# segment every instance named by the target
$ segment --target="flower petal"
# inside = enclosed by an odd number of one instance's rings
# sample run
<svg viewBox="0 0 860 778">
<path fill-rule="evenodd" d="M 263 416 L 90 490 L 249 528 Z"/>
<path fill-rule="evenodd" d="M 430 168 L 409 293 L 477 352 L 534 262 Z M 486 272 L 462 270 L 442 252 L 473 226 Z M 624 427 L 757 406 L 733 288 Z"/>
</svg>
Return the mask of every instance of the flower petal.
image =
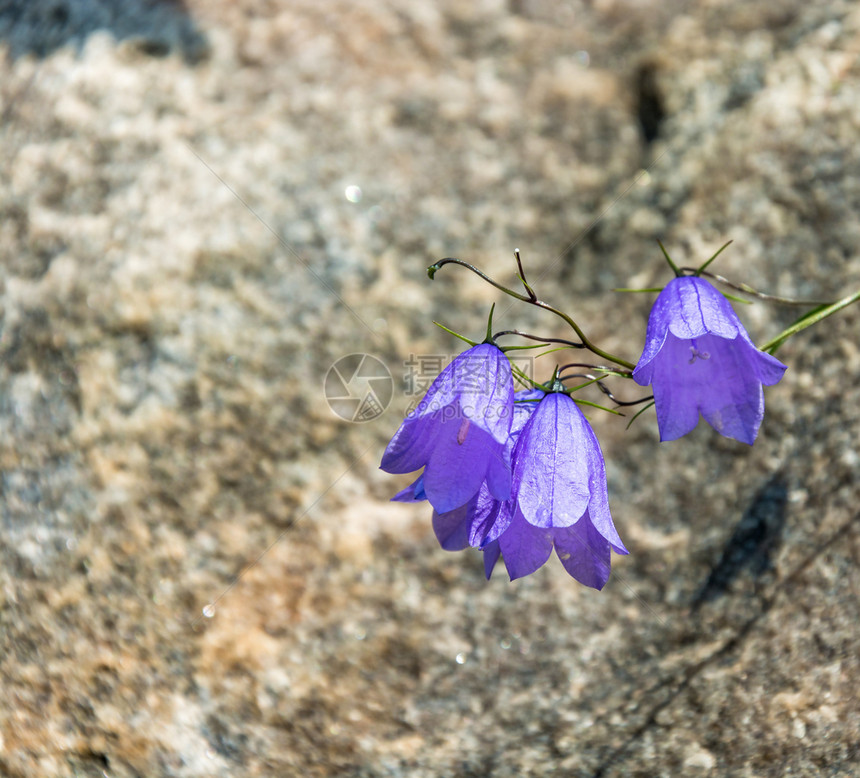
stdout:
<svg viewBox="0 0 860 778">
<path fill-rule="evenodd" d="M 484 547 L 483 551 L 485 575 L 488 581 L 490 579 L 492 572 L 499 558 L 501 552 L 499 542 L 496 540 Z"/>
<path fill-rule="evenodd" d="M 699 403 L 701 414 L 710 425 L 724 436 L 752 445 L 757 435 L 764 413 L 764 399 L 761 383 L 754 369 L 754 361 L 758 356 L 754 348 L 740 339 L 730 341 L 714 338 L 703 340 L 710 356 L 704 368 L 704 374 L 708 389 L 702 393 Z"/>
<path fill-rule="evenodd" d="M 437 378 L 416 410 L 416 415 L 420 417 L 435 414 L 455 403 L 463 419 L 468 419 L 489 434 L 499 443 L 504 444 L 510 430 L 513 413 L 513 380 L 510 363 L 501 350 L 491 344 L 480 344 L 458 355 Z"/>
<path fill-rule="evenodd" d="M 681 339 L 699 338 L 707 334 L 712 334 L 723 338 L 734 339 L 743 328 L 729 302 L 714 286 L 704 279 L 692 276 L 685 276 L 671 280 L 661 293 L 660 297 L 666 296 L 669 323 L 668 328 L 671 333 Z"/>
<path fill-rule="evenodd" d="M 427 500 L 424 492 L 423 481 L 423 473 L 411 484 L 396 494 L 391 500 L 410 503 L 415 503 Z"/>
<path fill-rule="evenodd" d="M 633 372 L 634 381 L 643 387 L 649 385 L 652 381 L 655 357 L 659 354 L 664 345 L 669 329 L 669 310 L 666 299 L 662 299 L 662 292 L 651 309 L 647 326 L 645 344 L 641 355 Z"/>
<path fill-rule="evenodd" d="M 507 527 L 510 522 L 509 510 L 502 511 L 502 507 L 508 504 L 494 499 L 484 483 L 476 495 L 466 504 L 447 512 L 441 513 L 434 510 L 433 525 L 441 545 L 447 550 L 458 550 L 467 546 L 482 548 L 494 541 Z M 448 547 L 455 543 L 457 547 Z"/>
<path fill-rule="evenodd" d="M 721 434 L 751 445 L 755 440 L 763 417 L 764 409 L 761 374 L 770 381 L 781 376 L 785 368 L 777 359 L 769 358 L 740 336 L 730 340 L 710 335 L 690 341 L 683 341 L 670 334 L 655 366 L 653 385 L 661 440 L 674 440 L 695 428 L 700 413 L 711 426 Z"/>
<path fill-rule="evenodd" d="M 770 386 L 779 382 L 782 378 L 787 368 L 782 362 L 773 356 L 764 352 L 756 350 L 754 358 L 752 361 L 755 372 L 759 380 L 764 386 Z"/>
<path fill-rule="evenodd" d="M 486 477 L 488 489 L 495 499 L 504 501 L 510 497 L 511 491 L 512 479 L 510 466 L 505 459 L 503 450 L 495 448 L 489 458 Z"/>
<path fill-rule="evenodd" d="M 445 513 L 433 512 L 432 525 L 437 538 L 442 548 L 448 551 L 457 551 L 469 547 L 468 537 L 469 533 L 469 505 L 463 505 L 456 509 Z"/>
<path fill-rule="evenodd" d="M 510 362 L 501 350 L 491 344 L 480 344 L 472 349 L 475 353 L 475 359 L 484 361 L 477 374 L 481 377 L 476 381 L 472 375 L 471 392 L 465 390 L 461 395 L 461 405 L 467 417 L 482 425 L 498 443 L 504 445 L 507 441 L 513 418 L 514 385 Z M 467 407 L 470 399 L 474 402 L 472 408 Z M 475 371 L 475 365 L 470 365 L 471 370 Z"/>
<path fill-rule="evenodd" d="M 722 294 L 706 280 L 692 276 L 685 276 L 671 280 L 659 295 L 650 313 L 643 352 L 633 372 L 633 378 L 640 386 L 647 386 L 653 382 L 654 360 L 664 348 L 669 333 L 682 340 L 702 337 L 707 334 L 733 339 L 740 334 L 751 343 L 746 332 L 730 304 Z"/>
<path fill-rule="evenodd" d="M 587 423 L 575 403 L 566 394 L 554 393 L 545 397 L 524 428 L 515 447 L 512 460 L 514 487 L 514 496 L 523 515 L 528 522 L 538 527 L 569 526 L 575 523 L 585 511 L 589 503 L 587 450 L 594 440 L 586 435 Z"/>
<path fill-rule="evenodd" d="M 476 495 L 469 503 L 471 507 L 470 512 L 468 535 L 469 545 L 480 548 L 487 544 L 488 536 L 493 531 L 503 503 L 493 498 L 486 484 L 483 484 Z M 503 528 L 495 532 L 490 540 L 497 538 Z"/>
<path fill-rule="evenodd" d="M 499 538 L 500 549 L 511 581 L 530 574 L 541 567 L 548 559 L 552 551 L 553 545 L 551 531 L 533 526 L 524 519 L 521 512 L 517 511 L 513 518 L 509 527 Z"/>
<path fill-rule="evenodd" d="M 440 512 L 450 511 L 466 503 L 475 496 L 487 476 L 491 461 L 496 472 L 502 459 L 502 446 L 496 442 L 483 430 L 473 425 L 464 437 L 460 436 L 454 428 L 459 428 L 460 420 L 450 419 L 440 425 L 448 426 L 448 432 L 438 435 L 424 474 L 424 486 L 426 495 L 435 509 Z M 501 476 L 496 475 L 493 482 L 497 484 Z"/>
<path fill-rule="evenodd" d="M 610 543 L 593 527 L 588 512 L 572 527 L 553 529 L 553 535 L 556 552 L 563 565 L 569 574 L 582 584 L 599 590 L 603 588 L 610 575 Z"/>
<path fill-rule="evenodd" d="M 523 390 L 515 392 L 514 396 L 513 417 L 509 440 L 512 439 L 514 443 L 525 425 L 539 405 L 541 400 L 544 398 L 546 392 L 536 389 L 530 390 Z"/>
<path fill-rule="evenodd" d="M 585 516 L 590 516 L 590 521 L 594 528 L 605 540 L 609 542 L 617 553 L 624 555 L 629 553 L 622 541 L 614 525 L 610 512 L 604 459 L 595 435 L 589 426 L 587 430 L 593 438 L 593 447 L 587 449 L 588 456 L 590 500 Z M 581 523 L 581 518 L 577 525 Z"/>
<path fill-rule="evenodd" d="M 510 524 L 514 513 L 516 509 L 516 504 L 511 500 L 506 501 L 495 501 L 494 511 L 486 517 L 481 528 L 476 528 L 475 540 L 481 538 L 479 543 L 473 543 L 473 545 L 477 545 L 482 548 L 498 539 L 502 533 L 506 531 Z M 482 531 L 484 535 L 477 534 Z"/>
<path fill-rule="evenodd" d="M 653 388 L 660 437 L 661 441 L 672 441 L 692 431 L 698 425 L 700 397 L 714 389 L 710 383 L 714 378 L 707 369 L 708 360 L 697 359 L 691 364 L 690 342 L 682 340 L 669 334 L 658 359 L 654 361 Z"/>
<path fill-rule="evenodd" d="M 401 425 L 389 443 L 384 453 L 380 467 L 383 471 L 393 474 L 402 474 L 412 472 L 425 466 L 441 431 L 436 425 L 433 417 L 419 417 L 409 416 Z"/>
</svg>

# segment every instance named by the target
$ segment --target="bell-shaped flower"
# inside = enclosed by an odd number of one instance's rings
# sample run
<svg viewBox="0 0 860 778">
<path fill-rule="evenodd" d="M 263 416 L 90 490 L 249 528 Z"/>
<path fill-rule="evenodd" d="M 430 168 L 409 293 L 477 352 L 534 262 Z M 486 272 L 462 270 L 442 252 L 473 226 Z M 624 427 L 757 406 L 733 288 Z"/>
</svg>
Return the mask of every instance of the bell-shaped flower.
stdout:
<svg viewBox="0 0 860 778">
<path fill-rule="evenodd" d="M 493 498 L 504 501 L 510 496 L 511 482 L 510 467 L 503 454 L 512 423 L 514 394 L 512 372 L 507 358 L 494 344 L 482 343 L 471 348 L 454 359 L 437 378 L 415 410 L 408 415 L 390 442 L 383 456 L 381 469 L 392 474 L 408 473 L 425 467 L 422 477 L 423 493 L 437 511 L 444 513 L 463 506 L 475 496 L 484 482 Z"/>
<path fill-rule="evenodd" d="M 633 373 L 634 381 L 643 386 L 652 385 L 661 441 L 675 440 L 697 427 L 700 415 L 720 434 L 751 445 L 756 438 L 764 413 L 763 385 L 774 385 L 781 379 L 787 367 L 774 357 L 756 349 L 729 302 L 714 286 L 700 277 L 684 276 L 671 280 L 657 298 L 650 314 L 643 353 Z"/>
<path fill-rule="evenodd" d="M 610 575 L 610 549 L 620 554 L 628 554 L 617 532 L 610 514 L 604 460 L 596 436 L 576 403 L 565 393 L 550 393 L 542 400 L 520 433 L 512 454 L 513 491 L 509 503 L 511 513 L 508 525 L 498 538 L 500 551 L 512 580 L 532 573 L 546 562 L 554 548 L 567 572 L 584 585 L 601 590 Z"/>
</svg>

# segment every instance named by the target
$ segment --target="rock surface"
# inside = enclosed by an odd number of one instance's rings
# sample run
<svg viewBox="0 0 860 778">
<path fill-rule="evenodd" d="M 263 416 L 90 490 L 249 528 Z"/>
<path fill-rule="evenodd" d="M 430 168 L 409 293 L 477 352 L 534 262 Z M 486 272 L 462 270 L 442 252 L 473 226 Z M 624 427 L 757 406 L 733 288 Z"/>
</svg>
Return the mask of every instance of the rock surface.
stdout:
<svg viewBox="0 0 860 778">
<path fill-rule="evenodd" d="M 721 438 L 704 426 L 677 443 L 659 445 L 652 414 L 630 428 L 608 415 L 592 415 L 607 458 L 614 518 L 632 555 L 613 561 L 613 577 L 601 593 L 579 587 L 555 562 L 511 585 L 501 569 L 485 583 L 478 553 L 448 554 L 435 544 L 427 508 L 387 502 L 406 481 L 376 471 L 382 449 L 409 403 L 403 380 L 409 355 L 449 355 L 457 344 L 430 320 L 477 335 L 492 301 L 506 325 L 564 336 L 556 324 L 449 266 L 430 284 L 423 269 L 441 256 L 459 256 L 512 283 L 515 245 L 540 295 L 575 313 L 595 341 L 636 359 L 650 300 L 609 290 L 665 282 L 656 237 L 684 264 L 696 264 L 733 238 L 714 270 L 775 294 L 830 300 L 860 286 L 860 10 L 855 3 L 497 0 L 472 4 L 293 0 L 130 4 L 127 17 L 96 1 L 67 5 L 82 18 L 109 15 L 64 37 L 0 15 L 2 136 L 0 177 L 0 771 L 4 776 L 461 776 L 850 775 L 860 760 L 860 543 L 857 510 L 860 475 L 860 307 L 790 340 L 779 354 L 791 369 L 766 395 L 767 416 L 753 449 Z M 343 422 L 327 406 L 322 386 L 329 366 L 342 355 L 367 352 L 385 361 L 395 378 L 394 401 L 382 416 L 363 424 Z M 792 321 L 797 311 L 758 303 L 740 313 L 761 342 Z"/>
</svg>

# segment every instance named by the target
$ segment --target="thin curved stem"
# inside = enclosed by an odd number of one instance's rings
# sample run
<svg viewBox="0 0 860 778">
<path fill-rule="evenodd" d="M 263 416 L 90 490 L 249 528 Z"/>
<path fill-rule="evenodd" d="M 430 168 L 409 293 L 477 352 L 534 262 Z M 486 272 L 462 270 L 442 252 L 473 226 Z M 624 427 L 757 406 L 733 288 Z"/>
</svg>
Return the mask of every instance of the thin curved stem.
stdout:
<svg viewBox="0 0 860 778">
<path fill-rule="evenodd" d="M 566 322 L 581 340 L 582 346 L 602 358 L 631 370 L 635 368 L 634 364 L 601 349 L 589 340 L 579 325 L 569 316 L 553 306 L 541 300 L 537 299 L 530 287 L 526 283 L 523 278 L 520 279 L 531 293 L 528 297 L 506 287 L 492 279 L 473 265 L 453 257 L 449 257 L 439 260 L 427 269 L 429 277 L 433 279 L 437 271 L 448 264 L 456 264 L 466 268 L 480 277 L 494 287 L 514 298 L 551 312 Z"/>
<path fill-rule="evenodd" d="M 790 306 L 807 306 L 830 305 L 832 301 L 814 300 L 804 300 L 775 296 L 760 292 L 745 284 L 733 282 L 723 276 L 707 271 L 703 271 L 699 274 L 710 278 L 728 287 L 749 295 L 756 297 L 762 300 Z M 684 274 L 695 275 L 697 269 L 688 267 L 679 268 Z"/>
<path fill-rule="evenodd" d="M 519 271 L 518 276 L 530 298 L 532 301 L 537 299 L 536 293 L 534 291 L 527 281 L 519 250 L 517 247 L 514 251 L 515 257 Z"/>
<path fill-rule="evenodd" d="M 547 303 L 540 300 L 528 300 L 531 304 L 544 309 L 558 316 L 566 322 L 574 331 L 580 339 L 583 347 L 602 358 L 632 370 L 636 367 L 634 364 L 599 348 L 589 340 L 583 331 L 579 326 L 571 317 Z"/>
<path fill-rule="evenodd" d="M 591 375 L 586 373 L 575 373 L 567 375 L 560 374 L 560 380 L 566 380 L 572 378 L 581 378 L 590 379 L 587 384 L 582 384 L 583 387 L 591 383 L 595 383 L 602 392 L 618 406 L 632 406 L 647 402 L 653 399 L 653 394 L 633 401 L 622 401 L 616 398 L 609 388 L 603 384 L 603 379 Z M 574 387 L 577 389 L 582 387 Z"/>
<path fill-rule="evenodd" d="M 558 338 L 542 337 L 533 335 L 516 330 L 506 330 L 494 334 L 493 339 L 507 335 L 516 335 L 525 338 L 548 344 L 553 343 L 561 344 L 573 348 L 585 348 L 584 344 L 564 339 Z"/>
<path fill-rule="evenodd" d="M 632 378 L 632 371 L 624 370 L 619 370 L 616 368 L 599 365 L 595 365 L 587 363 L 569 363 L 558 369 L 563 370 L 570 368 L 577 368 L 575 367 L 586 368 L 592 370 L 596 370 L 620 377 L 628 378 Z"/>
<path fill-rule="evenodd" d="M 433 280 L 437 271 L 448 264 L 455 264 L 464 267 L 477 275 L 492 286 L 509 295 L 525 302 L 530 302 L 530 298 L 522 295 L 510 289 L 495 281 L 473 265 L 464 261 L 452 257 L 448 257 L 440 260 L 427 268 L 427 272 L 430 279 Z"/>
</svg>

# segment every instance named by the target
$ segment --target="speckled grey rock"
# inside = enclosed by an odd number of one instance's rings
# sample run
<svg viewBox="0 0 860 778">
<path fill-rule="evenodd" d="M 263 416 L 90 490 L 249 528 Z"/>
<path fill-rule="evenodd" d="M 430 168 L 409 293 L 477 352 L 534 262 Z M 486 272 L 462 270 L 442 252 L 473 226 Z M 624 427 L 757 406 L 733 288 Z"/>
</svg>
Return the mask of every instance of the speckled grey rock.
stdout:
<svg viewBox="0 0 860 778">
<path fill-rule="evenodd" d="M 483 579 L 480 555 L 439 550 L 427 508 L 387 502 L 406 481 L 377 471 L 381 451 L 409 403 L 403 380 L 409 355 L 448 354 L 458 346 L 430 320 L 477 335 L 492 301 L 505 324 L 563 336 L 557 324 L 450 267 L 429 282 L 424 267 L 453 254 L 513 283 L 512 248 L 519 246 L 538 294 L 575 313 L 593 339 L 633 360 L 639 355 L 650 299 L 610 293 L 615 286 L 651 286 L 667 279 L 654 239 L 660 238 L 681 264 L 695 264 L 733 238 L 715 270 L 777 295 L 831 299 L 860 286 L 857 215 L 860 211 L 860 12 L 853 3 L 573 2 L 187 2 L 188 22 L 209 41 L 210 56 L 191 67 L 181 51 L 155 59 L 133 41 L 98 30 L 37 59 L 8 48 L 0 75 L 0 491 L 0 772 L 5 776 L 713 776 L 852 775 L 860 758 L 860 565 L 858 530 L 860 309 L 852 309 L 789 342 L 779 354 L 791 369 L 766 395 L 767 415 L 754 448 L 723 439 L 704 425 L 682 441 L 661 445 L 648 413 L 631 428 L 606 414 L 591 418 L 606 454 L 614 521 L 632 554 L 615 560 L 609 585 L 600 593 L 577 586 L 555 562 L 518 583 Z M 343 355 L 365 352 L 385 360 L 396 383 L 391 408 L 368 423 L 347 423 L 331 412 L 322 391 L 327 370 Z M 759 304 L 740 311 L 753 337 L 762 342 L 792 320 L 797 311 Z"/>
<path fill-rule="evenodd" d="M 10 56 L 15 58 L 28 54 L 44 57 L 65 46 L 81 47 L 92 33 L 102 30 L 107 31 L 118 40 L 129 40 L 143 53 L 162 57 L 172 51 L 181 53 L 189 63 L 196 63 L 206 55 L 207 48 L 205 38 L 195 27 L 185 12 L 183 0 L 4 0 L 0 5 L 0 39 L 6 42 Z"/>
</svg>

